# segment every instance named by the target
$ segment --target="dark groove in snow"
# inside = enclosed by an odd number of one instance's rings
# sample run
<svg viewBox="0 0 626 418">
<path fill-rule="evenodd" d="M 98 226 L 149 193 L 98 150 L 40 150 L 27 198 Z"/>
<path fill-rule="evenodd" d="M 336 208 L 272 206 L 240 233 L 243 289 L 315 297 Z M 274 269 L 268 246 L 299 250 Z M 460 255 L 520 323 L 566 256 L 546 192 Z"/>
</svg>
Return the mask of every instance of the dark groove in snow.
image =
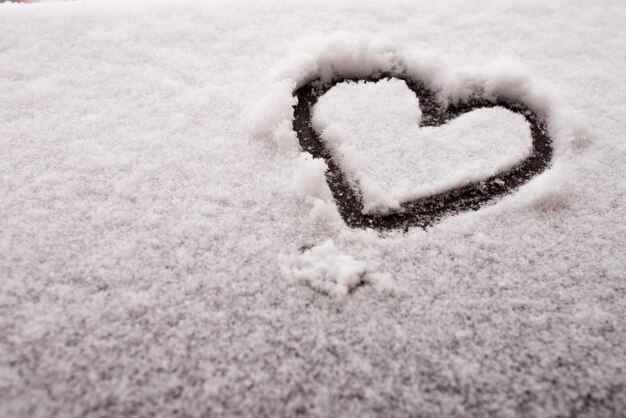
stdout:
<svg viewBox="0 0 626 418">
<path fill-rule="evenodd" d="M 523 104 L 502 99 L 492 101 L 475 96 L 468 101 L 452 104 L 444 108 L 437 100 L 434 92 L 427 88 L 424 83 L 400 75 L 382 74 L 376 77 L 360 78 L 339 78 L 330 83 L 323 83 L 320 79 L 312 80 L 295 91 L 299 103 L 295 107 L 293 126 L 298 136 L 301 148 L 316 158 L 324 158 L 329 168 L 326 174 L 328 184 L 335 200 L 340 214 L 348 226 L 355 228 L 371 228 L 379 230 L 404 229 L 414 226 L 425 228 L 432 225 L 446 216 L 470 210 L 477 210 L 483 205 L 516 189 L 547 168 L 552 158 L 552 142 L 548 135 L 545 123 L 542 118 Z M 478 108 L 500 106 L 524 116 L 528 122 L 531 130 L 533 150 L 530 156 L 510 169 L 479 182 L 473 183 L 437 194 L 403 203 L 401 209 L 384 215 L 362 213 L 363 207 L 359 191 L 353 189 L 338 164 L 311 125 L 311 111 L 317 100 L 335 85 L 347 81 L 376 81 L 391 78 L 403 79 L 418 98 L 422 113 L 422 121 L 420 126 L 440 126 L 462 114 Z"/>
</svg>

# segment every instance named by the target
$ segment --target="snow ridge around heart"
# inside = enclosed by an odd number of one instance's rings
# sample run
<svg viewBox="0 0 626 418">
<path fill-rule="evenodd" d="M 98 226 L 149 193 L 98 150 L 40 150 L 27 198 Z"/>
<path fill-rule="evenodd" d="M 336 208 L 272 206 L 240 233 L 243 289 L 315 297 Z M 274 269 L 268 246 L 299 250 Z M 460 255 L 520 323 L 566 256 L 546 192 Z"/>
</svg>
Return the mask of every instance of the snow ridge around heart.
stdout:
<svg viewBox="0 0 626 418">
<path fill-rule="evenodd" d="M 404 229 L 414 226 L 426 228 L 439 222 L 447 216 L 480 209 L 521 188 L 534 190 L 532 194 L 553 193 L 531 178 L 549 173 L 559 157 L 583 148 L 591 136 L 584 117 L 567 103 L 550 84 L 528 74 L 520 63 L 504 59 L 473 66 L 452 64 L 442 52 L 401 46 L 385 39 L 342 33 L 326 36 L 315 36 L 296 42 L 294 53 L 275 65 L 268 73 L 266 92 L 249 110 L 248 122 L 252 137 L 270 144 L 294 167 L 293 182 L 294 195 L 309 207 L 308 222 L 327 224 L 329 232 L 347 228 Z M 391 106 L 400 113 L 382 119 L 380 109 L 374 118 L 366 112 L 358 120 L 372 122 L 400 118 L 407 127 L 393 138 L 388 136 L 398 124 L 392 123 L 379 129 L 387 135 L 376 143 L 377 127 L 367 128 L 367 138 L 350 138 L 352 123 L 342 127 L 336 123 L 341 112 L 325 118 L 313 114 L 317 102 L 345 82 L 373 84 L 382 80 L 403 80 L 416 97 L 410 96 L 400 82 L 397 93 L 411 105 L 400 110 L 401 104 Z M 367 152 L 375 152 L 384 145 L 408 166 L 367 158 Z M 421 142 L 422 147 L 412 147 L 419 154 L 414 162 L 401 145 L 410 138 L 411 143 Z M 500 135 L 493 138 L 480 132 L 487 121 Z M 486 155 L 471 157 L 471 148 L 484 150 L 490 139 L 492 143 Z M 461 140 L 454 143 L 454 152 L 442 152 L 453 143 L 440 139 L 461 136 Z M 529 156 L 527 147 L 528 129 L 532 138 L 532 150 Z M 523 205 L 525 193 L 517 193 L 516 199 Z M 463 136 L 464 130 L 472 130 L 471 139 Z M 427 157 L 425 142 L 429 143 L 431 156 Z M 338 149 L 351 151 L 342 157 Z M 359 105 L 360 99 L 355 99 L 349 106 Z M 429 190 L 441 190 L 430 195 Z"/>
<path fill-rule="evenodd" d="M 312 124 L 341 167 L 353 187 L 360 192 L 363 204 L 363 213 L 377 213 L 384 214 L 397 209 L 406 201 L 439 193 L 493 176 L 510 168 L 532 153 L 532 139 L 528 123 L 523 116 L 500 107 L 475 109 L 458 117 L 439 127 L 420 127 L 422 115 L 418 99 L 402 79 L 383 79 L 376 82 L 344 82 L 336 85 L 319 99 L 312 111 Z"/>
</svg>

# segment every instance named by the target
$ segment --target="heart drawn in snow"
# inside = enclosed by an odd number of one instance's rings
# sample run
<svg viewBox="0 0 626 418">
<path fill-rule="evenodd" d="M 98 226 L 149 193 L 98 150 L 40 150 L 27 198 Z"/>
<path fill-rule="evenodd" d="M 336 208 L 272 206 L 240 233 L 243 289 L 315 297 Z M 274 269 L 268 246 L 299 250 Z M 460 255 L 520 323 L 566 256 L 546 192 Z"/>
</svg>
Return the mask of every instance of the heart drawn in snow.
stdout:
<svg viewBox="0 0 626 418">
<path fill-rule="evenodd" d="M 318 79 L 310 81 L 295 92 L 299 102 L 295 108 L 293 126 L 298 136 L 301 148 L 316 158 L 324 158 L 328 166 L 327 181 L 340 213 L 347 225 L 356 228 L 368 227 L 380 230 L 397 229 L 407 229 L 412 226 L 428 227 L 445 216 L 479 208 L 483 205 L 514 190 L 547 168 L 552 157 L 552 146 L 544 121 L 524 104 L 502 99 L 493 100 L 477 97 L 443 107 L 437 100 L 434 92 L 427 88 L 423 82 L 398 75 L 382 74 L 376 77 L 360 78 L 339 78 L 330 83 L 325 83 Z M 421 112 L 420 128 L 437 127 L 445 133 L 448 126 L 459 123 L 464 115 L 477 109 L 499 107 L 499 111 L 521 115 L 529 124 L 532 148 L 525 157 L 512 166 L 485 178 L 473 178 L 457 187 L 448 188 L 444 191 L 404 201 L 392 210 L 385 213 L 371 213 L 364 205 L 365 192 L 359 189 L 340 166 L 340 161 L 314 128 L 312 122 L 312 110 L 317 101 L 339 83 L 363 81 L 376 82 L 382 80 L 402 80 L 418 98 Z M 492 171 L 499 171 L 497 165 Z"/>
</svg>

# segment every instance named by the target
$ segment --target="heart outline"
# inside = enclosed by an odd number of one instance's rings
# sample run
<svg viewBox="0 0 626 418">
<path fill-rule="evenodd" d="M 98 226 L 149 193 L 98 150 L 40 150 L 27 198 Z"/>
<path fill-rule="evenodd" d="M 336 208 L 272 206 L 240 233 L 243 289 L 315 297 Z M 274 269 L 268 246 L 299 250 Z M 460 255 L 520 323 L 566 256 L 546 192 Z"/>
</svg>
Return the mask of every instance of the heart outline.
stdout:
<svg viewBox="0 0 626 418">
<path fill-rule="evenodd" d="M 406 232 L 410 226 L 418 226 L 424 229 L 435 224 L 447 216 L 478 209 L 497 198 L 512 192 L 546 169 L 551 162 L 553 153 L 552 141 L 548 134 L 545 121 L 525 104 L 500 97 L 492 100 L 475 95 L 466 100 L 444 106 L 437 101 L 436 94 L 421 81 L 401 74 L 387 73 L 383 72 L 373 76 L 363 77 L 336 77 L 330 82 L 325 82 L 320 78 L 313 79 L 298 88 L 294 93 L 298 100 L 294 108 L 293 128 L 296 133 L 302 150 L 308 152 L 315 158 L 323 158 L 327 163 L 326 179 L 340 214 L 346 224 L 353 228 L 369 228 L 380 230 L 402 229 Z M 436 128 L 461 115 L 475 109 L 499 106 L 523 116 L 529 124 L 532 140 L 532 151 L 529 156 L 509 169 L 489 177 L 479 182 L 475 182 L 432 195 L 415 199 L 402 203 L 399 209 L 386 214 L 362 214 L 363 205 L 358 191 L 353 189 L 330 151 L 313 128 L 311 122 L 311 111 L 318 99 L 337 84 L 344 82 L 376 82 L 385 79 L 396 79 L 404 81 L 418 98 L 422 116 L 420 127 L 432 126 Z"/>
</svg>

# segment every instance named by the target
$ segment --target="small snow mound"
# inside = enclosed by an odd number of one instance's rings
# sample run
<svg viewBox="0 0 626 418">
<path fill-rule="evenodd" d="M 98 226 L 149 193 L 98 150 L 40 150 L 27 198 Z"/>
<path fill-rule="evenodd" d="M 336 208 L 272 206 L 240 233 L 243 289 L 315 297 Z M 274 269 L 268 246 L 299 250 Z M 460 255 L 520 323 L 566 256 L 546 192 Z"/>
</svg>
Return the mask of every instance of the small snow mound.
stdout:
<svg viewBox="0 0 626 418">
<path fill-rule="evenodd" d="M 302 152 L 295 161 L 296 166 L 293 180 L 293 186 L 298 196 L 303 198 L 310 197 L 326 200 L 331 198 L 331 193 L 326 181 L 325 173 L 328 168 L 326 163 L 323 159 L 313 158 L 308 152 Z"/>
<path fill-rule="evenodd" d="M 332 226 L 338 226 L 342 225 L 342 220 L 340 215 L 334 202 L 329 200 L 315 199 L 313 203 L 313 206 L 309 214 L 312 220 L 317 223 L 326 224 Z"/>
<path fill-rule="evenodd" d="M 571 168 L 568 164 L 557 162 L 551 169 L 541 175 L 530 181 L 527 187 L 520 190 L 520 201 L 532 207 L 543 210 L 559 210 L 565 208 L 569 203 L 572 187 L 570 179 L 572 173 Z"/>
<path fill-rule="evenodd" d="M 284 275 L 289 279 L 306 284 L 315 290 L 328 295 L 339 297 L 343 297 L 356 287 L 365 283 L 372 283 L 375 289 L 385 292 L 393 292 L 396 288 L 392 276 L 388 273 L 376 271 L 374 266 L 365 261 L 356 259 L 350 255 L 343 253 L 332 240 L 327 240 L 297 255 L 279 255 L 279 262 Z"/>
<path fill-rule="evenodd" d="M 302 152 L 294 162 L 295 170 L 292 185 L 298 197 L 309 203 L 311 207 L 309 214 L 309 218 L 315 223 L 326 225 L 332 230 L 336 229 L 341 226 L 343 222 L 337 208 L 326 180 L 325 174 L 328 169 L 326 162 L 322 159 L 314 158 L 308 152 Z"/>
<path fill-rule="evenodd" d="M 563 209 L 570 205 L 573 185 L 571 179 L 573 173 L 571 165 L 563 162 L 556 162 L 552 167 L 545 172 L 529 181 L 514 194 L 503 198 L 499 204 L 485 209 L 486 213 L 492 212 L 513 211 L 527 211 L 530 209 L 535 209 L 541 211 L 558 211 Z"/>
<path fill-rule="evenodd" d="M 297 103 L 297 98 L 292 94 L 295 86 L 295 81 L 284 80 L 274 84 L 268 94 L 252 107 L 248 111 L 247 121 L 253 137 L 261 139 L 270 143 L 274 143 L 280 151 L 286 154 L 292 152 L 298 147 L 296 134 L 291 125 L 293 118 L 293 108 Z"/>
</svg>

